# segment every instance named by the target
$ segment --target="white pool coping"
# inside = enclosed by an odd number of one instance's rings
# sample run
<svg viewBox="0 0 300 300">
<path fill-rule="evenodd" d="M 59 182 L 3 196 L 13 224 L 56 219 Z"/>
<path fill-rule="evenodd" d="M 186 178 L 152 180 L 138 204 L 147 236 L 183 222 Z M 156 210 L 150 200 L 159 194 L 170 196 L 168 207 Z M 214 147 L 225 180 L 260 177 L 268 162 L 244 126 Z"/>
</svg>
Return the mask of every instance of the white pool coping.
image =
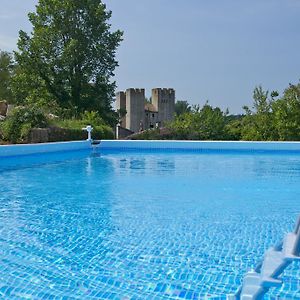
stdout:
<svg viewBox="0 0 300 300">
<path fill-rule="evenodd" d="M 99 146 L 100 149 L 176 149 L 199 150 L 246 150 L 253 151 L 257 150 L 266 151 L 300 151 L 300 142 L 263 142 L 241 141 L 177 141 L 153 140 L 149 141 L 143 140 L 144 141 L 134 140 L 127 141 L 123 140 L 102 140 Z"/>
<path fill-rule="evenodd" d="M 124 150 L 153 149 L 192 150 L 219 150 L 217 151 L 228 150 L 265 151 L 287 151 L 300 152 L 300 142 L 259 142 L 237 141 L 177 141 L 153 140 L 149 141 L 143 140 L 144 141 L 132 140 L 129 141 L 125 140 L 102 140 L 97 148 L 105 150 Z M 0 145 L 0 158 L 36 154 L 69 151 L 75 151 L 92 149 L 91 141 L 86 140 L 84 141 L 58 142 L 54 143 L 27 144 L 7 145 Z"/>
<path fill-rule="evenodd" d="M 90 141 L 73 141 L 71 142 L 58 142 L 50 143 L 28 144 L 5 145 L 0 145 L 0 159 L 6 157 L 19 156 L 35 154 L 48 153 L 68 151 L 76 151 L 88 149 L 92 149 Z"/>
</svg>

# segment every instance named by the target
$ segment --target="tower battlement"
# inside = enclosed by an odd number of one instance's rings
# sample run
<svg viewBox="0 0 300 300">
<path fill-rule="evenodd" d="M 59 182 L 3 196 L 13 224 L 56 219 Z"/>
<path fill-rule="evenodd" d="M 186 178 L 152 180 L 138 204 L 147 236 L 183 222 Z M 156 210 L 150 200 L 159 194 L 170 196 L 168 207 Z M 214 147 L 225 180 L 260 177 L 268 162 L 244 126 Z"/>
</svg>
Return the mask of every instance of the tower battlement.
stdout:
<svg viewBox="0 0 300 300">
<path fill-rule="evenodd" d="M 130 88 L 126 90 L 126 93 L 135 94 L 145 94 L 145 89 L 143 88 Z"/>
<path fill-rule="evenodd" d="M 141 88 L 130 88 L 126 90 L 126 112 L 127 110 L 126 119 L 126 128 L 129 129 L 134 132 L 138 132 L 140 130 L 141 124 L 144 120 L 144 116 L 145 112 L 144 110 L 145 100 L 145 89 Z"/>
<path fill-rule="evenodd" d="M 167 95 L 172 95 L 174 94 L 175 96 L 175 90 L 171 88 L 156 88 L 152 89 L 152 91 L 158 94 Z"/>
<path fill-rule="evenodd" d="M 175 111 L 175 90 L 171 88 L 156 88 L 152 89 L 152 103 L 158 112 L 158 119 L 160 120 L 160 124 L 162 125 L 167 121 L 169 121 L 173 119 Z"/>
</svg>

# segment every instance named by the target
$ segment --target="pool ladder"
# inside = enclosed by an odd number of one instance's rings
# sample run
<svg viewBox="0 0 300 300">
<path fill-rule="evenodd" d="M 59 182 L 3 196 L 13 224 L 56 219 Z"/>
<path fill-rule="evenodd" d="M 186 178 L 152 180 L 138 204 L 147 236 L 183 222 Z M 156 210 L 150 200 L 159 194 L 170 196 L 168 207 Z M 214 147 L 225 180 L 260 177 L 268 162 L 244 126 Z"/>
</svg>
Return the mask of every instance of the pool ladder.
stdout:
<svg viewBox="0 0 300 300">
<path fill-rule="evenodd" d="M 293 261 L 300 260 L 300 215 L 299 215 L 294 232 L 288 233 L 281 244 L 271 248 L 265 253 L 263 261 L 257 265 L 255 269 L 247 273 L 244 278 L 242 285 L 234 295 L 228 295 L 227 300 L 261 300 L 271 287 L 279 287 L 282 285 L 282 281 L 278 278 L 283 272 Z"/>
</svg>

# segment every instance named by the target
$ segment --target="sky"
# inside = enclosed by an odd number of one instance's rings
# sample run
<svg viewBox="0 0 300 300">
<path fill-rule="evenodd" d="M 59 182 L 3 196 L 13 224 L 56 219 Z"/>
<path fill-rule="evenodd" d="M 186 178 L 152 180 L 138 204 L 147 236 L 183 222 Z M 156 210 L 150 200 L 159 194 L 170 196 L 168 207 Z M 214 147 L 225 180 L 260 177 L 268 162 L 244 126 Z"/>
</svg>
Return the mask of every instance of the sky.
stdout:
<svg viewBox="0 0 300 300">
<path fill-rule="evenodd" d="M 300 0 L 156 0 L 106 0 L 107 8 L 112 10 L 112 30 L 121 29 L 124 33 L 124 40 L 118 49 L 117 56 L 119 63 L 115 78 L 119 91 L 131 87 L 146 88 L 146 96 L 150 96 L 152 87 L 169 87 L 176 89 L 176 99 L 202 105 L 208 100 L 211 105 L 229 109 L 230 113 L 241 113 L 244 105 L 251 105 L 253 89 L 259 85 L 268 90 L 278 90 L 281 94 L 289 83 L 298 83 L 300 75 Z M 34 11 L 38 0 L 1 0 L 0 23 L 0 50 L 15 51 L 19 29 L 30 32 L 31 27 L 26 14 L 30 11 Z"/>
</svg>

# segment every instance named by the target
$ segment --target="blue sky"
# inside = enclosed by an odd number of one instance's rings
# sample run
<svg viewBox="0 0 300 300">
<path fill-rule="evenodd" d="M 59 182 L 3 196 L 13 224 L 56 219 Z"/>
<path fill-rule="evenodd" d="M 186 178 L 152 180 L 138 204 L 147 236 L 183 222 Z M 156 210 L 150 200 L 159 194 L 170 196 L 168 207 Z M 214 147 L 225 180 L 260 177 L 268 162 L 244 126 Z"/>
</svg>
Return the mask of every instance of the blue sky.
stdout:
<svg viewBox="0 0 300 300">
<path fill-rule="evenodd" d="M 265 89 L 282 91 L 290 83 L 296 83 L 300 78 L 300 0 L 153 0 L 109 0 L 104 1 L 113 12 L 112 23 L 114 28 L 124 30 L 124 39 L 118 51 L 118 58 L 120 66 L 116 71 L 116 79 L 119 89 L 130 87 L 146 87 L 148 97 L 152 87 L 172 87 L 176 89 L 177 99 L 186 100 L 193 104 L 203 104 L 207 99 L 212 105 L 227 108 L 233 113 L 241 113 L 243 105 L 252 103 L 252 92 L 255 86 L 261 84 Z M 1 0 L 0 25 L 0 50 L 15 50 L 19 28 L 30 32 L 30 25 L 27 19 L 27 12 L 34 10 L 37 0 Z"/>
</svg>

